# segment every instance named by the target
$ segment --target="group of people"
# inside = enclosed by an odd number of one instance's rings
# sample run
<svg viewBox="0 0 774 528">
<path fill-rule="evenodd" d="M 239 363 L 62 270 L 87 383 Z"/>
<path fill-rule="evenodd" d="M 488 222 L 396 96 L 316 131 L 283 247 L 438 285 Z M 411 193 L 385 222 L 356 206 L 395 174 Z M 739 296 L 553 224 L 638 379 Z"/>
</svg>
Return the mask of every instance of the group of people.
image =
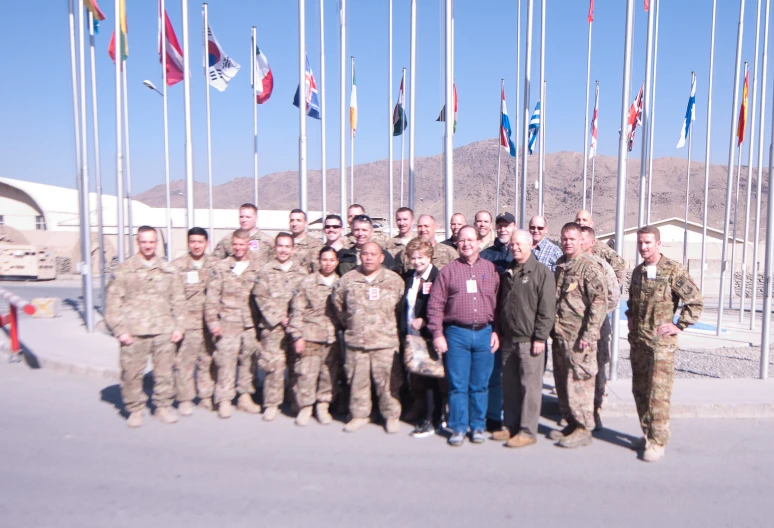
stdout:
<svg viewBox="0 0 774 528">
<path fill-rule="evenodd" d="M 425 437 L 447 428 L 449 446 L 484 442 L 488 436 L 516 449 L 536 443 L 549 338 L 562 427 L 549 434 L 559 447 L 574 448 L 591 444 L 593 430 L 600 428 L 611 333 L 609 314 L 618 306 L 627 263 L 607 245 L 595 239 L 592 215 L 583 210 L 561 228 L 560 248 L 548 239 L 548 223 L 542 215 L 530 219 L 528 229 L 518 229 L 514 215 L 477 212 L 473 226 L 459 213 L 450 218 L 451 238 L 436 241 L 437 220 L 402 206 L 396 213 L 397 236 L 379 233 L 361 205 L 351 205 L 347 213 L 348 234 L 340 215 L 328 215 L 323 219 L 324 243 L 308 234 L 306 213 L 298 208 L 289 214 L 289 231 L 270 237 L 256 227 L 256 206 L 246 203 L 239 208 L 240 228 L 219 242 L 210 255 L 207 231 L 198 227 L 188 230 L 188 253 L 168 263 L 157 255 L 158 235 L 153 227 L 141 226 L 137 233 L 138 253 L 119 265 L 109 286 L 105 322 L 120 342 L 121 391 L 130 427 L 141 427 L 147 399 L 142 387 L 147 358 L 153 358 L 153 403 L 158 421 L 171 424 L 193 413 L 194 405 L 228 419 L 235 400 L 237 410 L 274 420 L 284 403 L 302 427 L 314 416 L 322 424 L 332 423 L 332 404 L 338 400 L 349 415 L 344 430 L 354 432 L 371 421 L 373 393 L 387 433 L 399 433 L 401 416 L 416 425 L 411 436 Z M 644 436 L 641 443 L 643 460 L 659 461 L 669 438 L 669 406 L 678 333 L 699 319 L 703 306 L 701 294 L 685 268 L 662 254 L 659 229 L 648 226 L 638 230 L 638 250 L 644 261 L 632 271 L 627 312 L 634 396 Z M 256 401 L 257 371 L 264 373 L 260 406 Z"/>
</svg>

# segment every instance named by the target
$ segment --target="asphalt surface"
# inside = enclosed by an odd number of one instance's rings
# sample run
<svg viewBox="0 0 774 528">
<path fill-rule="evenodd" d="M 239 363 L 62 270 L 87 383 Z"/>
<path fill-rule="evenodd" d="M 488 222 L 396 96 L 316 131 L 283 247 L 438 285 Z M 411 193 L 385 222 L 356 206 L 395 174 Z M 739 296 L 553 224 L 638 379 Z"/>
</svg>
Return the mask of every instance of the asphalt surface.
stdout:
<svg viewBox="0 0 774 528">
<path fill-rule="evenodd" d="M 373 424 L 354 434 L 342 433 L 340 422 L 325 428 L 314 422 L 302 430 L 284 415 L 272 424 L 239 412 L 227 422 L 203 411 L 167 427 L 147 416 L 144 427 L 129 431 L 119 413 L 118 386 L 0 361 L 0 476 L 0 527 L 132 527 L 381 526 L 765 526 L 771 523 L 774 420 L 744 421 L 684 419 L 673 422 L 673 440 L 662 463 L 648 464 L 638 460 L 629 443 L 640 433 L 635 419 L 611 419 L 591 447 L 564 451 L 541 437 L 538 444 L 521 451 L 507 449 L 495 442 L 450 449 L 442 437 L 410 439 L 408 424 L 392 437 Z"/>
</svg>

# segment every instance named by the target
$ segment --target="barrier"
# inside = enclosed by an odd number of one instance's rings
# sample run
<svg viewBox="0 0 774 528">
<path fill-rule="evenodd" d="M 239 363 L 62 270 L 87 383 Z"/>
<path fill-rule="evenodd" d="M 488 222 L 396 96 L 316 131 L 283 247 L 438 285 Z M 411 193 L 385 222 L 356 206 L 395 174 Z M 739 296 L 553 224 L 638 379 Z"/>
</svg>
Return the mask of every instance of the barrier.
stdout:
<svg viewBox="0 0 774 528">
<path fill-rule="evenodd" d="M 11 344 L 11 354 L 9 358 L 9 362 L 17 362 L 21 361 L 21 348 L 19 340 L 18 315 L 18 310 L 22 310 L 29 315 L 35 314 L 36 309 L 33 305 L 21 297 L 10 292 L 0 287 L 0 298 L 9 303 L 9 311 L 8 315 L 4 315 L 0 314 L 0 326 L 10 325 L 9 332 Z"/>
</svg>

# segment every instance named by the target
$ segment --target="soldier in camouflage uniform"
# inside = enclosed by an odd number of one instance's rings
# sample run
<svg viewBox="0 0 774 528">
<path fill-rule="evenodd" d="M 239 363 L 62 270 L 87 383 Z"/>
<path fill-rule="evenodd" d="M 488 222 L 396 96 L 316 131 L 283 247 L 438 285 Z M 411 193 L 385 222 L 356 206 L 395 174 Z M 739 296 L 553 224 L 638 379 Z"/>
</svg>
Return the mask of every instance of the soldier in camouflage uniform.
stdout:
<svg viewBox="0 0 774 528">
<path fill-rule="evenodd" d="M 452 261 L 459 257 L 459 253 L 453 248 L 447 245 L 438 243 L 435 237 L 437 230 L 437 223 L 434 217 L 430 215 L 421 215 L 417 221 L 417 236 L 422 239 L 430 243 L 434 248 L 432 260 L 432 264 L 440 270 Z M 395 271 L 402 275 L 406 271 L 412 269 L 405 251 L 401 250 L 395 258 L 397 269 Z"/>
<path fill-rule="evenodd" d="M 703 310 L 703 297 L 689 273 L 678 263 L 661 254 L 660 232 L 656 227 L 646 226 L 637 231 L 638 250 L 644 261 L 633 270 L 626 313 L 629 329 L 630 356 L 633 376 L 632 389 L 644 437 L 639 444 L 644 449 L 643 460 L 654 463 L 662 458 L 670 436 L 670 402 L 674 373 L 674 357 L 678 346 L 677 335 L 686 328 L 699 320 Z M 680 302 L 684 303 L 677 323 L 672 323 Z"/>
<path fill-rule="evenodd" d="M 188 231 L 188 241 L 189 253 L 176 259 L 171 263 L 185 286 L 185 336 L 177 352 L 176 365 L 176 387 L 179 413 L 183 416 L 192 415 L 192 401 L 197 394 L 200 399 L 199 407 L 212 411 L 212 399 L 214 388 L 214 380 L 212 362 L 213 345 L 211 335 L 205 331 L 204 314 L 205 291 L 212 278 L 212 271 L 219 258 L 205 254 L 208 241 L 207 231 L 197 226 Z"/>
<path fill-rule="evenodd" d="M 591 253 L 602 258 L 613 268 L 620 287 L 624 283 L 627 264 L 625 260 L 619 255 L 609 246 L 605 243 L 596 239 L 591 248 Z M 576 213 L 575 223 L 581 226 L 594 227 L 594 222 L 591 213 L 585 210 L 581 210 Z"/>
<path fill-rule="evenodd" d="M 581 242 L 582 248 L 585 253 L 590 254 L 602 269 L 607 284 L 607 311 L 600 332 L 600 338 L 597 343 L 597 353 L 598 371 L 595 384 L 594 411 L 595 431 L 602 428 L 600 412 L 605 397 L 607 380 L 605 366 L 610 362 L 610 339 L 612 332 L 609 314 L 616 309 L 620 300 L 620 287 L 613 269 L 603 258 L 590 252 L 596 241 L 594 229 L 588 226 L 581 226 L 582 235 Z"/>
<path fill-rule="evenodd" d="M 207 327 L 214 338 L 216 348 L 213 359 L 217 368 L 216 385 L 214 393 L 214 402 L 221 418 L 230 418 L 232 399 L 239 393 L 237 409 L 253 414 L 260 413 L 261 409 L 251 398 L 255 391 L 253 366 L 255 355 L 259 347 L 256 337 L 255 324 L 255 306 L 250 301 L 250 294 L 259 271 L 259 261 L 249 257 L 250 232 L 241 228 L 233 233 L 230 245 L 234 254 L 217 263 L 212 272 L 213 277 L 207 289 L 204 308 Z"/>
<path fill-rule="evenodd" d="M 293 237 L 293 258 L 298 264 L 309 272 L 314 271 L 318 264 L 319 251 L 323 245 L 321 241 L 309 235 L 307 231 L 307 217 L 305 212 L 300 209 L 294 209 L 290 212 L 289 223 L 290 230 Z"/>
<path fill-rule="evenodd" d="M 289 374 L 291 380 L 294 355 L 291 339 L 286 330 L 289 320 L 290 303 L 297 285 L 309 273 L 292 259 L 293 249 L 293 237 L 288 233 L 279 233 L 275 239 L 275 258 L 263 266 L 257 278 L 252 294 L 259 311 L 261 349 L 257 365 L 266 373 L 263 386 L 264 421 L 274 420 L 284 399 L 285 391 L 285 370 L 287 365 L 291 366 Z"/>
<path fill-rule="evenodd" d="M 141 427 L 147 398 L 143 388 L 143 380 L 148 357 L 153 357 L 153 403 L 156 408 L 155 415 L 163 424 L 177 423 L 178 418 L 172 407 L 175 394 L 173 370 L 175 359 L 176 344 L 183 339 L 185 326 L 183 310 L 184 296 L 183 285 L 173 267 L 156 255 L 158 237 L 155 229 L 145 225 L 138 228 L 137 241 L 140 252 L 118 265 L 107 290 L 105 321 L 108 327 L 121 343 L 119 359 L 121 370 L 121 396 L 129 416 L 126 424 L 130 427 Z"/>
<path fill-rule="evenodd" d="M 356 217 L 366 215 L 364 207 L 359 204 L 353 204 L 349 206 L 347 216 L 347 223 L 350 229 L 350 231 L 343 236 L 344 248 L 351 248 L 359 244 L 355 232 L 354 221 Z M 390 246 L 389 236 L 384 231 L 374 231 L 371 236 L 372 241 L 377 243 L 384 249 L 389 248 Z"/>
<path fill-rule="evenodd" d="M 594 427 L 594 406 L 595 380 L 598 368 L 596 349 L 602 323 L 607 313 L 606 282 L 600 267 L 592 257 L 582 251 L 580 227 L 574 223 L 567 223 L 561 230 L 561 241 L 564 255 L 558 259 L 555 272 L 557 299 L 554 326 L 551 334 L 555 384 L 561 413 L 569 425 L 562 431 L 554 430 L 550 436 L 561 447 L 571 448 L 589 445 L 592 439 L 591 432 Z"/>
<path fill-rule="evenodd" d="M 292 337 L 296 357 L 294 369 L 293 390 L 297 406 L 300 410 L 296 418 L 296 425 L 305 426 L 312 414 L 312 406 L 316 404 L 316 415 L 319 422 L 324 425 L 330 424 L 332 419 L 328 409 L 334 395 L 334 387 L 339 371 L 340 355 L 335 324 L 336 317 L 333 311 L 330 297 L 338 278 L 335 272 L 338 262 L 336 251 L 329 247 L 323 247 L 319 254 L 318 271 L 302 279 L 299 283 L 293 295 L 287 332 Z"/>
<path fill-rule="evenodd" d="M 409 241 L 416 237 L 413 227 L 414 223 L 414 214 L 412 209 L 408 207 L 400 207 L 395 214 L 395 219 L 398 230 L 398 234 L 388 240 L 383 249 L 387 251 L 394 257 L 404 250 Z"/>
<path fill-rule="evenodd" d="M 402 367 L 399 352 L 399 341 L 397 325 L 397 309 L 404 292 L 404 281 L 394 272 L 382 268 L 384 253 L 378 244 L 371 242 L 363 246 L 361 254 L 362 264 L 342 277 L 333 292 L 332 299 L 340 325 L 345 328 L 346 357 L 345 369 L 351 392 L 350 403 L 351 420 L 347 423 L 344 430 L 348 432 L 356 431 L 368 423 L 372 408 L 371 391 L 372 379 L 376 390 L 380 411 L 386 422 L 385 428 L 388 433 L 399 433 L 399 419 L 401 412 L 399 393 L 402 377 Z"/>
<path fill-rule="evenodd" d="M 352 222 L 352 227 L 355 238 L 354 244 L 347 248 L 343 249 L 338 252 L 339 260 L 339 266 L 337 272 L 341 276 L 355 268 L 361 264 L 361 260 L 360 255 L 363 247 L 370 242 L 376 242 L 381 248 L 383 244 L 374 240 L 374 229 L 372 219 L 365 215 L 359 215 L 354 218 Z M 383 251 L 383 267 L 392 270 L 396 269 L 396 264 L 395 260 L 389 252 Z"/>
<path fill-rule="evenodd" d="M 239 217 L 240 229 L 248 231 L 249 235 L 248 245 L 250 258 L 257 258 L 261 264 L 267 261 L 271 256 L 273 244 L 273 238 L 260 230 L 256 227 L 257 217 L 257 208 L 254 204 L 245 203 L 239 207 Z M 222 239 L 217 245 L 213 253 L 218 258 L 223 259 L 234 254 L 233 250 L 231 246 L 232 237 L 229 235 Z"/>
</svg>

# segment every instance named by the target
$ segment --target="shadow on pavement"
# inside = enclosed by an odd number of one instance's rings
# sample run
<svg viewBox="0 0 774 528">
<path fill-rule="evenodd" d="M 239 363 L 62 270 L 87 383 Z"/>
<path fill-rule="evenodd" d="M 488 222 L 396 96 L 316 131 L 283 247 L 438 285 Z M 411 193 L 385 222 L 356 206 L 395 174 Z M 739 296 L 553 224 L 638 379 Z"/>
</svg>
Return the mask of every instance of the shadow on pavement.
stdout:
<svg viewBox="0 0 774 528">
<path fill-rule="evenodd" d="M 103 388 L 100 392 L 100 397 L 101 401 L 112 405 L 119 413 L 123 417 L 128 418 L 129 414 L 126 410 L 121 395 L 120 384 L 114 384 Z M 146 373 L 143 379 L 143 390 L 148 398 L 149 404 L 152 393 L 153 383 L 152 373 Z"/>
</svg>

